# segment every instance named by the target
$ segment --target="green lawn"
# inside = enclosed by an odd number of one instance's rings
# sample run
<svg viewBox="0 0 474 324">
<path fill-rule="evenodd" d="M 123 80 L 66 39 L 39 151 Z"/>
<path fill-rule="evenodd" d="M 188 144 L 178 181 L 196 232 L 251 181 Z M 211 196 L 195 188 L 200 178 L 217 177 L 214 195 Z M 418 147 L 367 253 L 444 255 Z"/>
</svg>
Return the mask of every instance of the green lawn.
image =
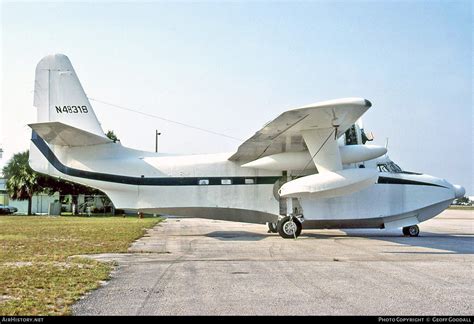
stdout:
<svg viewBox="0 0 474 324">
<path fill-rule="evenodd" d="M 86 292 L 98 287 L 103 280 L 107 280 L 113 265 L 109 263 L 102 263 L 92 260 L 72 256 L 80 254 L 89 254 L 111 252 L 126 252 L 130 243 L 143 235 L 146 230 L 161 220 L 157 218 L 90 217 L 54 217 L 0 216 L 0 315 L 59 315 L 70 314 L 70 305 Z"/>
<path fill-rule="evenodd" d="M 474 210 L 474 206 L 462 206 L 452 205 L 448 207 L 450 208 L 449 209 L 459 210 L 463 210 L 470 211 Z"/>
</svg>

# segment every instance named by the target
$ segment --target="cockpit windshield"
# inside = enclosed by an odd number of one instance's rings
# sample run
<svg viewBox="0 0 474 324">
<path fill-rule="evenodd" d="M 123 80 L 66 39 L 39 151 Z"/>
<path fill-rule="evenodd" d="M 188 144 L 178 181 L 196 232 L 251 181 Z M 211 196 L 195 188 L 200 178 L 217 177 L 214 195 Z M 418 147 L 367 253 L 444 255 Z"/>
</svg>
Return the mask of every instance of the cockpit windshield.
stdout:
<svg viewBox="0 0 474 324">
<path fill-rule="evenodd" d="M 378 163 L 377 165 L 379 172 L 399 173 L 403 173 L 404 171 L 395 163 L 391 161 L 390 162 L 382 163 Z"/>
</svg>

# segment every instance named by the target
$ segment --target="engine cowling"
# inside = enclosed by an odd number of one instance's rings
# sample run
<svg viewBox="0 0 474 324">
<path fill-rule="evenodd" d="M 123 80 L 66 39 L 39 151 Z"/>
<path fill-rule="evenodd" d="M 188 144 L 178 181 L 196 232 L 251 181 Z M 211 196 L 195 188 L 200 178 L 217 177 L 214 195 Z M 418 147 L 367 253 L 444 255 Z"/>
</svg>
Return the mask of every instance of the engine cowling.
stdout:
<svg viewBox="0 0 474 324">
<path fill-rule="evenodd" d="M 292 170 L 315 169 L 315 164 L 311 161 L 311 156 L 307 150 L 302 152 L 287 152 L 270 155 L 242 165 L 242 167 L 279 171 L 288 170 Z M 348 145 L 339 147 L 341 158 L 341 162 L 344 164 L 355 163 L 370 160 L 381 156 L 387 153 L 387 149 L 385 147 L 373 145 Z"/>
</svg>

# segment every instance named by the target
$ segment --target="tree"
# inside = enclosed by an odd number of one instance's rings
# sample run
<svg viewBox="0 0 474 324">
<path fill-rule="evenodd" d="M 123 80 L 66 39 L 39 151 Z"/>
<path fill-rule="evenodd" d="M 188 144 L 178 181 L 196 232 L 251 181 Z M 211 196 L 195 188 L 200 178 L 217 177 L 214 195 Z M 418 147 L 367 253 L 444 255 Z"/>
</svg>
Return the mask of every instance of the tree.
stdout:
<svg viewBox="0 0 474 324">
<path fill-rule="evenodd" d="M 38 184 L 38 174 L 32 170 L 28 163 L 29 157 L 29 151 L 27 151 L 15 154 L 3 168 L 3 174 L 7 180 L 6 187 L 8 193 L 11 199 L 22 200 L 28 200 L 28 215 L 31 215 L 32 196 L 36 193 L 42 191 L 42 187 Z"/>
<path fill-rule="evenodd" d="M 115 142 L 119 141 L 119 140 L 113 130 L 108 130 L 108 133 L 107 131 L 106 136 L 110 139 L 115 143 Z"/>
<path fill-rule="evenodd" d="M 71 195 L 73 204 L 77 205 L 77 197 L 79 194 L 92 195 L 105 195 L 99 190 L 83 185 L 67 181 L 57 178 L 35 172 L 29 165 L 29 150 L 15 154 L 7 164 L 3 168 L 3 174 L 7 180 L 6 187 L 8 193 L 11 199 L 20 200 L 28 200 L 28 215 L 32 215 L 32 198 L 34 194 L 43 192 L 51 195 L 58 191 L 62 195 Z"/>
<path fill-rule="evenodd" d="M 466 196 L 456 199 L 457 204 L 462 205 L 468 205 L 470 203 L 470 199 L 467 197 Z"/>
</svg>

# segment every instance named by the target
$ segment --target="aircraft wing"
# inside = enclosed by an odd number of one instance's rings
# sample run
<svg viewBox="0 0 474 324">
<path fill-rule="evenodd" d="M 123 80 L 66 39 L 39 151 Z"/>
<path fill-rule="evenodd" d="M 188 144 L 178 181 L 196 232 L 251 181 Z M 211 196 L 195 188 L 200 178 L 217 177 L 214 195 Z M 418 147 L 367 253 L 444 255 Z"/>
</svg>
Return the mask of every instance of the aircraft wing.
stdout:
<svg viewBox="0 0 474 324">
<path fill-rule="evenodd" d="M 285 152 L 296 152 L 306 150 L 307 146 L 303 137 L 303 132 L 321 129 L 334 129 L 337 125 L 337 131 L 336 136 L 339 137 L 359 119 L 371 106 L 370 101 L 360 98 L 346 98 L 321 102 L 302 107 L 284 112 L 272 121 L 268 123 L 254 135 L 239 146 L 238 151 L 229 158 L 229 160 L 236 161 L 243 164 L 270 155 Z"/>
</svg>

